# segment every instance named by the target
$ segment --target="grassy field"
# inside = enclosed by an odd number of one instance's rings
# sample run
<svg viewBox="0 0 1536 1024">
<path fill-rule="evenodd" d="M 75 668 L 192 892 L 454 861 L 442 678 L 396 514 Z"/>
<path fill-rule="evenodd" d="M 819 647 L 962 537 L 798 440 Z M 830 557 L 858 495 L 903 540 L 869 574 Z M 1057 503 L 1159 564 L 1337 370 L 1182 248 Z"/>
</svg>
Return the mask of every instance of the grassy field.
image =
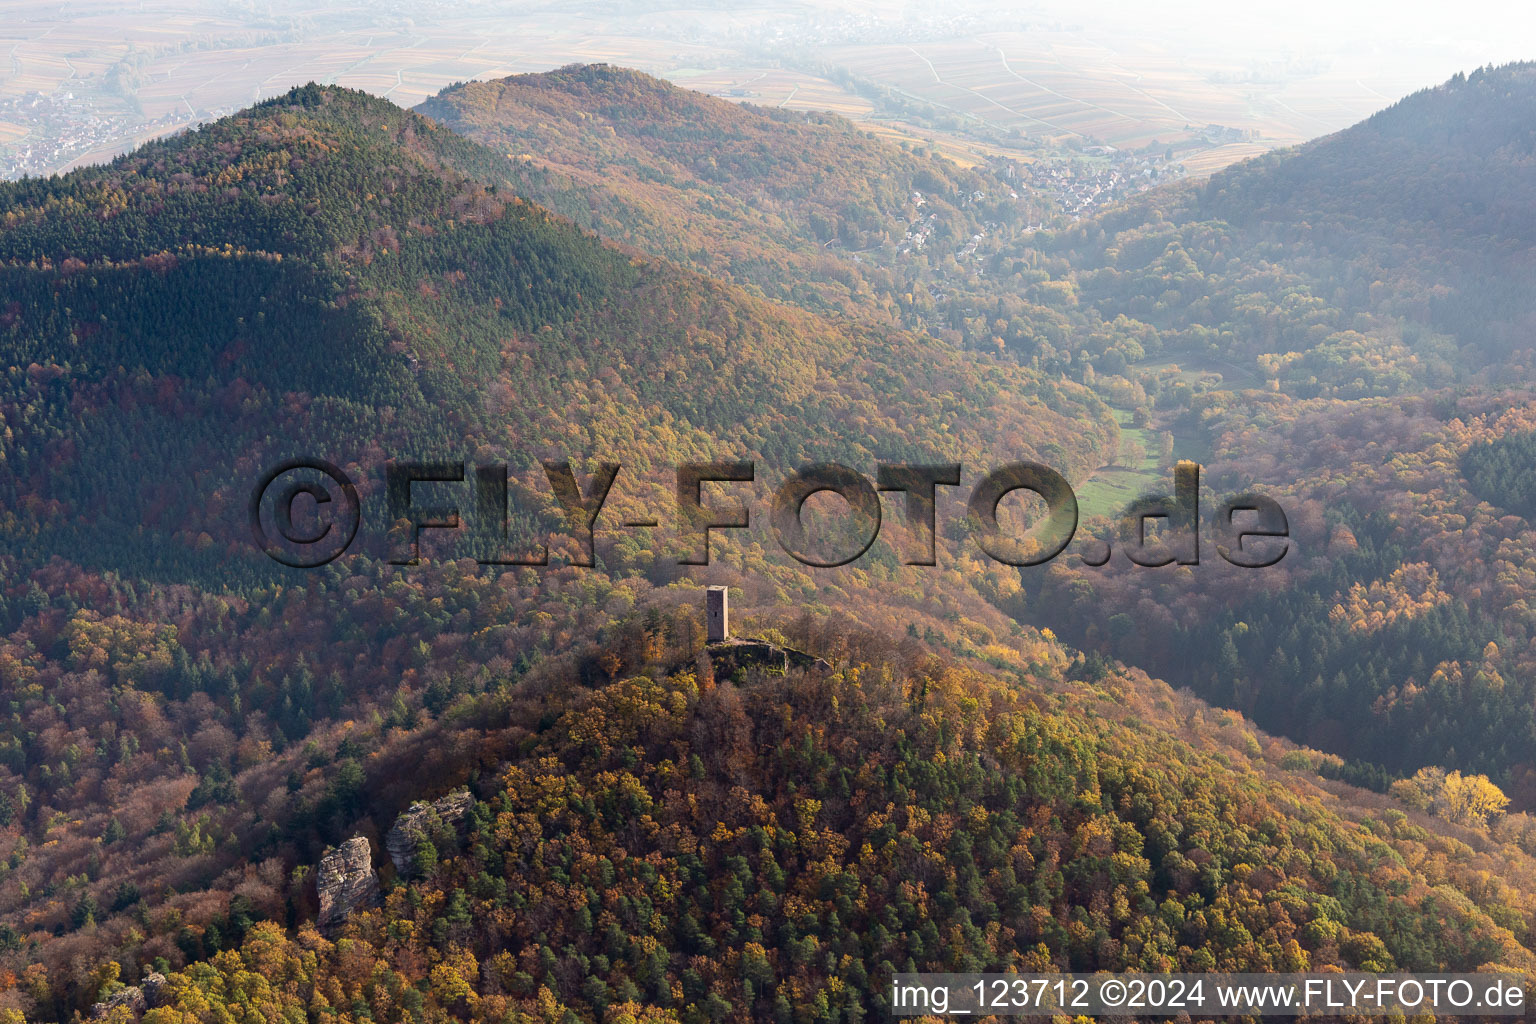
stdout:
<svg viewBox="0 0 1536 1024">
<path fill-rule="evenodd" d="M 1136 364 L 1135 371 L 1139 376 L 1150 374 L 1160 377 L 1167 375 L 1174 379 L 1196 384 L 1203 380 L 1219 378 L 1221 387 L 1230 390 L 1255 389 L 1264 387 L 1264 383 L 1253 366 L 1245 366 L 1228 360 L 1205 356 L 1182 355 L 1176 358 L 1166 358 Z"/>
<path fill-rule="evenodd" d="M 1122 512 L 1131 501 L 1145 494 L 1158 492 L 1158 487 L 1171 487 L 1171 480 L 1164 480 L 1158 465 L 1157 437 L 1154 432 L 1131 425 L 1132 411 L 1116 409 L 1116 417 L 1120 424 L 1122 437 L 1140 445 L 1143 455 L 1132 465 L 1111 464 L 1098 470 L 1076 490 L 1081 517 L 1115 516 Z"/>
</svg>

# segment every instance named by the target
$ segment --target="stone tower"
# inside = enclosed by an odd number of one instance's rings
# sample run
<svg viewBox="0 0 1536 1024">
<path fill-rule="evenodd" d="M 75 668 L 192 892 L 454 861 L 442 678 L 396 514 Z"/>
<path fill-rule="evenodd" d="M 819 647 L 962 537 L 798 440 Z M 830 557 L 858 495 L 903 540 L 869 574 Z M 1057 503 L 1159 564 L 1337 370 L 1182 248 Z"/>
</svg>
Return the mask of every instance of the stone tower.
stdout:
<svg viewBox="0 0 1536 1024">
<path fill-rule="evenodd" d="M 729 625 L 728 588 L 724 586 L 708 586 L 706 592 L 707 640 L 711 643 L 722 642 L 729 638 L 730 630 Z"/>
</svg>

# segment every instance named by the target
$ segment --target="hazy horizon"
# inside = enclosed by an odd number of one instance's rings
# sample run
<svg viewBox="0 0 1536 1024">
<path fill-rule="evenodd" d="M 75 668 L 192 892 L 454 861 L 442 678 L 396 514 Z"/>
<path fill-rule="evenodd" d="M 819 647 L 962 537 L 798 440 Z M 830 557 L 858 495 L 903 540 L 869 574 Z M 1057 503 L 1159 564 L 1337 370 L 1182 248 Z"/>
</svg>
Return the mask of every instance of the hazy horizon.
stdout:
<svg viewBox="0 0 1536 1024">
<path fill-rule="evenodd" d="M 892 3 L 506 4 L 502 3 L 252 4 L 142 0 L 134 10 L 90 0 L 65 7 L 31 2 L 0 2 L 0 43 L 11 59 L 0 62 L 0 176 L 51 173 L 109 158 L 142 142 L 233 111 L 311 80 L 356 87 L 410 107 L 452 82 L 547 70 L 571 63 L 606 62 L 627 66 L 724 98 L 795 109 L 827 110 L 897 132 L 922 134 L 952 154 L 1039 150 L 1040 142 L 1131 147 L 1195 141 L 1183 155 L 1190 174 L 1202 174 L 1259 152 L 1336 131 L 1407 94 L 1478 66 L 1521 59 L 1536 34 L 1536 13 L 1488 3 L 1459 6 L 1313 2 L 1245 8 L 1203 0 L 1157 5 L 1111 0 L 1086 9 L 1051 0 L 1020 8 L 983 2 L 942 5 Z M 948 127 L 891 107 L 891 97 L 959 121 Z"/>
</svg>

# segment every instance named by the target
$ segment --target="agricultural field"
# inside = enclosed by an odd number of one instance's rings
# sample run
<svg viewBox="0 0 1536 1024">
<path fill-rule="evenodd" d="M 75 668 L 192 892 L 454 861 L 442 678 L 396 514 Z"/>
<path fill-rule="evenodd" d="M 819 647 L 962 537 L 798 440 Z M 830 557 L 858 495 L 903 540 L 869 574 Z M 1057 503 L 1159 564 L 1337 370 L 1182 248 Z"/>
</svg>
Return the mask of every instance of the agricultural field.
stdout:
<svg viewBox="0 0 1536 1024">
<path fill-rule="evenodd" d="M 1188 174 L 1195 177 L 1204 177 L 1234 163 L 1262 154 L 1273 147 L 1260 142 L 1240 142 L 1201 149 L 1192 153 L 1180 154 L 1179 159 Z"/>
<path fill-rule="evenodd" d="M 875 105 L 870 100 L 850 93 L 831 81 L 811 74 L 783 68 L 717 68 L 712 69 L 680 68 L 668 71 L 665 76 L 675 84 L 732 100 L 768 107 L 779 107 L 788 109 L 829 111 L 851 119 L 864 120 L 875 114 Z"/>
<path fill-rule="evenodd" d="M 1177 146 L 1185 163 L 1206 172 L 1278 145 L 1288 145 L 1347 126 L 1383 104 L 1383 94 L 1363 82 L 1345 81 L 1342 72 L 1315 82 L 1279 78 L 1271 82 L 1254 82 L 1233 69 L 1176 59 L 1150 49 L 1117 50 L 1085 41 L 1077 32 L 990 33 L 935 42 L 843 47 L 828 51 L 826 58 L 859 76 L 892 87 L 938 107 L 971 117 L 1002 131 L 1055 140 L 1136 149 L 1155 144 Z"/>
</svg>

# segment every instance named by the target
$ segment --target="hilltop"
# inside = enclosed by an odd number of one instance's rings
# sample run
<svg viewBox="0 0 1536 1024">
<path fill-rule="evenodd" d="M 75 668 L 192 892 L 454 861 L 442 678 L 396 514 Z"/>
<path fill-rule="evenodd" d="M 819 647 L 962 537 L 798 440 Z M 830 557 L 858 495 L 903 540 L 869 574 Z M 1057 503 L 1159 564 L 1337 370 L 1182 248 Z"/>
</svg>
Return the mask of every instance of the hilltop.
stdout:
<svg viewBox="0 0 1536 1024">
<path fill-rule="evenodd" d="M 583 64 L 549 72 L 453 86 L 417 107 L 418 112 L 506 154 L 518 164 L 515 188 L 598 232 L 789 301 L 866 317 L 882 314 L 915 321 L 923 311 L 911 293 L 961 287 L 941 269 L 954 253 L 985 237 L 989 248 L 1045 218 L 1048 204 L 991 168 L 962 169 L 954 163 L 874 136 L 843 118 L 730 103 L 628 69 Z"/>
</svg>

